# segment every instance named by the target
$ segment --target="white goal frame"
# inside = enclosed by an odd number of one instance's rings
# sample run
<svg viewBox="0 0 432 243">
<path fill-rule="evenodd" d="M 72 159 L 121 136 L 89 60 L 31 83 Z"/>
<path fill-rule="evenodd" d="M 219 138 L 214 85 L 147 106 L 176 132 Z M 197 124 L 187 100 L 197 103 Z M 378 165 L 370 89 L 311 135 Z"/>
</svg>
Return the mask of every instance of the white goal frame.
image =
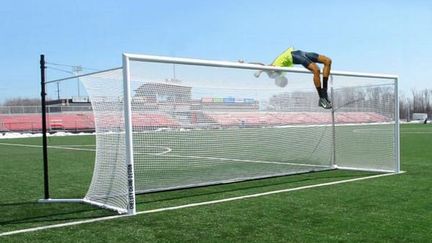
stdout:
<svg viewBox="0 0 432 243">
<path fill-rule="evenodd" d="M 136 209 L 134 169 L 134 158 L 132 132 L 132 107 L 131 103 L 132 99 L 130 86 L 131 78 L 130 62 L 133 61 L 157 63 L 176 64 L 227 68 L 272 71 L 279 71 L 289 73 L 303 73 L 308 74 L 311 72 L 303 68 L 292 68 L 269 66 L 264 66 L 256 64 L 244 63 L 228 61 L 220 61 L 185 58 L 145 55 L 127 53 L 123 53 L 122 58 L 123 83 L 124 101 L 125 137 L 125 142 L 126 148 L 125 153 L 125 167 L 127 168 L 128 182 L 128 205 L 127 210 L 122 208 L 118 208 L 85 199 L 54 199 L 48 198 L 39 200 L 39 202 L 73 202 L 86 203 L 105 208 L 132 215 L 137 214 Z M 394 132 L 394 148 L 396 151 L 394 160 L 395 162 L 394 170 L 369 170 L 367 171 L 390 173 L 400 173 L 400 143 L 398 82 L 399 77 L 397 75 L 336 71 L 331 70 L 331 77 L 336 76 L 356 77 L 365 78 L 376 78 L 390 80 L 394 80 L 394 112 L 395 118 L 394 122 L 395 127 Z M 334 169 L 360 170 L 365 171 L 365 169 L 359 168 L 338 167 L 337 162 L 334 155 L 332 163 Z M 49 81 L 45 83 L 52 83 L 77 77 L 81 77 L 94 74 L 99 72 L 93 73 Z M 333 153 L 336 154 L 334 131 L 333 132 Z M 335 125 L 333 120 L 333 130 Z M 120 68 L 110 69 L 113 70 Z"/>
</svg>

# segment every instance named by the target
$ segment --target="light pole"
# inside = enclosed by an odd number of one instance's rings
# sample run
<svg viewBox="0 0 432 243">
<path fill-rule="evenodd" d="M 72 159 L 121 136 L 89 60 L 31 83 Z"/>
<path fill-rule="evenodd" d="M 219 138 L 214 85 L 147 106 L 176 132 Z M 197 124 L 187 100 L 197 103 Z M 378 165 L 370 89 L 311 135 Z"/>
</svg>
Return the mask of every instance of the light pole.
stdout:
<svg viewBox="0 0 432 243">
<path fill-rule="evenodd" d="M 76 76 L 83 70 L 82 66 L 78 65 L 80 66 L 73 66 L 72 69 L 72 73 Z M 77 79 L 77 87 L 78 97 L 80 97 L 80 81 L 78 77 Z"/>
</svg>

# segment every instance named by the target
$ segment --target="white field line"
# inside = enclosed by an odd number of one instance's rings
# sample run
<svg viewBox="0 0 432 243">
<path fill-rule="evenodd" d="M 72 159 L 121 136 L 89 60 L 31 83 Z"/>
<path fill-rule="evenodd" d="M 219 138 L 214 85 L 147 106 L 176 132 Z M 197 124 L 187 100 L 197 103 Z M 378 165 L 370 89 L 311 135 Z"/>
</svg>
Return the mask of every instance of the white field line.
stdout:
<svg viewBox="0 0 432 243">
<path fill-rule="evenodd" d="M 354 133 L 368 133 L 389 134 L 393 134 L 394 132 L 393 130 L 389 129 L 385 129 L 369 128 L 371 129 L 366 128 L 363 128 L 359 129 L 355 129 L 351 131 Z M 399 133 L 408 134 L 428 134 L 432 133 L 432 131 L 402 131 Z"/>
<path fill-rule="evenodd" d="M 82 151 L 95 151 L 95 149 L 86 149 L 82 148 L 66 147 L 63 146 L 69 146 L 67 145 L 63 145 L 61 146 L 48 146 L 48 148 L 57 149 L 71 150 Z M 39 148 L 43 148 L 42 147 L 41 145 L 21 144 L 9 143 L 0 143 L 0 145 L 12 146 L 23 147 Z"/>
<path fill-rule="evenodd" d="M 295 163 L 285 162 L 271 161 L 253 160 L 241 159 L 229 158 L 213 157 L 197 156 L 193 156 L 179 155 L 169 154 L 172 150 L 171 148 L 162 146 L 146 146 L 149 147 L 159 147 L 167 150 L 160 153 L 139 153 L 144 154 L 157 156 L 170 157 L 183 158 L 202 159 L 213 160 L 226 161 L 230 161 L 248 163 L 268 164 L 287 165 L 313 167 L 329 168 L 329 165 L 319 165 L 309 164 Z M 80 151 L 88 151 L 95 152 L 95 149 L 88 149 L 82 148 L 66 147 L 70 145 L 62 145 L 60 146 L 48 146 L 48 148 L 57 149 L 71 150 Z M 0 145 L 12 146 L 29 147 L 41 148 L 43 146 L 39 145 L 16 144 L 12 143 L 0 143 Z M 70 146 L 76 146 L 75 144 Z"/>
<path fill-rule="evenodd" d="M 413 134 L 428 134 L 432 133 L 432 131 L 422 131 L 424 132 L 420 131 L 416 132 L 412 131 L 402 131 L 399 133 L 403 133 L 406 134 L 404 133 Z"/>
<path fill-rule="evenodd" d="M 169 147 L 165 146 L 161 146 L 147 145 L 142 146 L 144 147 L 157 148 L 161 148 L 165 150 L 165 151 L 158 153 L 137 153 L 139 154 L 156 155 L 160 156 L 165 154 L 168 153 L 169 153 L 173 150 Z"/>
<path fill-rule="evenodd" d="M 177 206 L 156 209 L 137 212 L 136 214 L 148 214 L 181 209 L 202 206 L 222 203 L 260 197 L 270 195 L 288 192 L 308 189 L 328 186 L 352 182 L 359 181 L 400 174 L 405 172 L 401 172 L 399 173 L 394 173 L 382 174 L 338 181 L 324 183 L 312 185 L 297 187 L 254 194 L 217 200 L 207 201 L 198 203 L 194 203 Z M 116 215 L 110 216 L 86 220 L 57 224 L 38 227 L 30 228 L 19 230 L 0 233 L 0 237 L 3 236 L 13 235 L 23 233 L 32 232 L 49 229 L 78 225 L 120 218 L 127 217 L 130 215 Z"/>
<path fill-rule="evenodd" d="M 63 147 L 96 147 L 96 145 L 94 144 L 88 144 L 86 145 L 58 145 L 56 146 Z"/>
</svg>

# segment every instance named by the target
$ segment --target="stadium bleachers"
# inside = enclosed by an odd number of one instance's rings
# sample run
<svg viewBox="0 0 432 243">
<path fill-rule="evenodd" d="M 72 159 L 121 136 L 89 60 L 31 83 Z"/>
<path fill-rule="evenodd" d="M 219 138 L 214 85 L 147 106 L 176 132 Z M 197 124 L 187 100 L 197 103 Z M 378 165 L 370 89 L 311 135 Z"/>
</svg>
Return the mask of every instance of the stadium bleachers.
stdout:
<svg viewBox="0 0 432 243">
<path fill-rule="evenodd" d="M 53 130 L 78 131 L 94 130 L 94 119 L 92 113 L 61 113 L 57 114 L 48 114 L 47 124 L 48 130 L 52 131 Z M 37 114 L 11 114 L 7 115 L 0 115 L 0 131 L 27 132 L 37 132 L 42 130 L 41 115 Z"/>
<path fill-rule="evenodd" d="M 89 112 L 85 113 L 68 113 L 48 114 L 47 123 L 47 127 L 49 131 L 67 131 L 71 132 L 94 131 L 95 127 L 93 114 Z M 11 115 L 0 115 L 0 131 L 5 132 L 38 132 L 42 130 L 41 117 L 39 114 L 15 114 Z M 172 118 L 166 115 L 158 114 L 134 114 L 133 121 L 136 126 L 157 128 L 162 127 L 177 127 L 178 123 Z M 112 115 L 103 118 L 105 123 L 110 123 L 110 121 L 118 121 L 118 119 L 113 119 Z M 120 124 L 110 124 L 117 127 Z"/>
<path fill-rule="evenodd" d="M 223 126 L 237 126 L 241 125 L 246 126 L 286 125 L 305 124 L 331 124 L 332 118 L 329 113 L 313 112 L 206 112 L 205 114 L 219 124 Z M 389 120 L 387 117 L 374 112 L 338 112 L 335 116 L 336 123 L 341 124 L 373 123 L 386 122 Z"/>
<path fill-rule="evenodd" d="M 156 114 L 134 114 L 133 119 L 132 117 L 134 126 L 145 127 L 159 128 L 168 127 L 178 127 L 179 125 L 178 121 L 168 115 L 162 114 L 158 114 L 154 113 Z"/>
<path fill-rule="evenodd" d="M 248 127 L 291 125 L 301 124 L 306 125 L 331 124 L 332 118 L 329 113 L 315 112 L 213 112 L 207 111 L 195 116 L 195 121 L 191 121 L 191 123 L 199 124 L 197 123 L 216 124 L 223 127 L 243 126 Z M 90 131 L 94 131 L 95 127 L 93 114 L 90 112 L 83 112 L 79 113 L 64 113 L 48 114 L 47 126 L 49 131 L 68 131 L 73 132 Z M 38 132 L 42 130 L 41 117 L 39 114 L 11 114 L 6 115 L 0 115 L 0 131 L 5 132 Z M 180 127 L 180 124 L 184 124 L 184 118 L 181 122 L 173 116 L 165 113 L 135 113 L 133 119 L 134 126 L 144 127 L 149 129 L 160 128 L 173 128 Z M 374 112 L 337 112 L 335 116 L 335 120 L 337 124 L 377 123 L 390 121 L 388 117 Z M 120 124 L 110 124 L 110 121 L 120 121 L 108 113 L 106 117 L 100 117 L 107 126 L 117 126 Z"/>
</svg>

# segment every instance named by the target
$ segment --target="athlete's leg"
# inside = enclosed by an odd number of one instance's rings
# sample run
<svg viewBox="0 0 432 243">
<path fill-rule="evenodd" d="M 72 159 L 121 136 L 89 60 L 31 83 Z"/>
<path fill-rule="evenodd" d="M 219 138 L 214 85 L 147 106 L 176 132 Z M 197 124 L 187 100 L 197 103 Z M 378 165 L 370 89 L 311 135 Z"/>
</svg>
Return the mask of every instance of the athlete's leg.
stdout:
<svg viewBox="0 0 432 243">
<path fill-rule="evenodd" d="M 324 64 L 323 73 L 323 77 L 329 77 L 330 72 L 331 68 L 332 61 L 329 57 L 312 52 L 304 52 L 305 56 L 312 61 L 316 63 L 320 63 Z"/>
<path fill-rule="evenodd" d="M 326 109 L 330 109 L 331 108 L 331 104 L 327 101 L 326 97 L 326 93 L 324 91 L 321 87 L 320 74 L 320 70 L 318 66 L 315 62 L 317 62 L 317 60 L 318 54 L 314 53 L 308 53 L 298 50 L 292 52 L 293 62 L 295 64 L 300 64 L 302 65 L 313 73 L 313 80 L 320 99 L 319 100 L 319 106 L 320 106 Z"/>
<path fill-rule="evenodd" d="M 319 55 L 317 60 L 319 61 L 317 62 L 324 64 L 323 73 L 323 77 L 329 77 L 331 69 L 332 60 L 330 58 L 323 55 Z"/>
<path fill-rule="evenodd" d="M 311 62 L 306 68 L 312 72 L 313 74 L 313 78 L 314 84 L 316 88 L 321 88 L 320 74 L 320 70 L 317 64 Z"/>
<path fill-rule="evenodd" d="M 323 87 L 326 91 L 327 89 L 328 83 L 328 79 L 330 74 L 332 61 L 331 59 L 323 55 L 319 55 L 317 59 L 318 62 L 324 64 L 323 73 Z"/>
<path fill-rule="evenodd" d="M 320 75 L 320 70 L 317 64 L 312 62 L 306 67 L 313 73 L 313 78 L 315 86 L 319 96 L 319 101 L 318 105 L 326 109 L 330 109 L 331 108 L 331 104 L 329 103 L 327 98 L 326 96 L 326 92 L 321 88 Z"/>
<path fill-rule="evenodd" d="M 318 66 L 310 59 L 306 56 L 306 52 L 304 52 L 300 50 L 296 50 L 291 53 L 293 58 L 293 63 L 296 64 L 300 64 L 312 72 L 314 76 L 313 79 L 316 88 L 317 87 L 321 87 L 320 76 L 320 70 Z"/>
<path fill-rule="evenodd" d="M 323 92 L 324 96 L 329 103 L 330 103 L 330 98 L 329 100 L 327 91 L 328 87 L 328 81 L 331 69 L 332 60 L 330 58 L 323 55 L 318 55 L 320 54 L 310 52 L 306 52 L 305 55 L 311 60 L 316 63 L 320 63 L 324 64 L 323 73 L 323 80 L 322 84 Z"/>
</svg>

